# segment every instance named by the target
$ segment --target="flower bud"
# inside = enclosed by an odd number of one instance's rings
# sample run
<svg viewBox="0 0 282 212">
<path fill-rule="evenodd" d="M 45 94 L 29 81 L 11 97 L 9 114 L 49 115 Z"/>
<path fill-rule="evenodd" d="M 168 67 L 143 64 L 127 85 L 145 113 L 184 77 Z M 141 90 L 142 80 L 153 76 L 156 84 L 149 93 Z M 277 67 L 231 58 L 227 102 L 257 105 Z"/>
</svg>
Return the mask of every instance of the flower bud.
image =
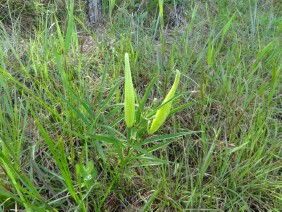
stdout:
<svg viewBox="0 0 282 212">
<path fill-rule="evenodd" d="M 124 102 L 125 120 L 127 127 L 130 128 L 133 126 L 135 117 L 135 97 L 133 84 L 131 74 L 129 59 L 128 53 L 126 53 L 125 56 L 125 78 L 124 95 L 125 97 Z"/>
<path fill-rule="evenodd" d="M 179 83 L 180 75 L 180 74 L 179 70 L 176 70 L 176 76 L 173 84 L 171 89 L 165 98 L 162 104 L 165 104 L 157 110 L 156 115 L 152 122 L 152 124 L 148 132 L 150 134 L 152 134 L 157 131 L 162 124 L 163 124 L 167 117 L 170 111 L 172 105 L 172 101 L 170 101 L 174 96 Z M 168 102 L 169 101 L 171 102 Z M 169 103 L 166 103 L 167 102 Z"/>
</svg>

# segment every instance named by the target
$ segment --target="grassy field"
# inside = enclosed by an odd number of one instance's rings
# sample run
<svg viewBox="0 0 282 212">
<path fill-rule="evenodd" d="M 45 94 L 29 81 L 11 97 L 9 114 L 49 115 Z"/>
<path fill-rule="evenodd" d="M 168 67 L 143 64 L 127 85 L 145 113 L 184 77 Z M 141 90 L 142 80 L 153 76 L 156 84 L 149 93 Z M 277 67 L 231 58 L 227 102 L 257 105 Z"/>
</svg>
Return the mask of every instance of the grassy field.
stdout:
<svg viewBox="0 0 282 212">
<path fill-rule="evenodd" d="M 282 58 L 282 4 L 279 0 L 261 1 L 256 0 L 244 1 L 229 0 L 209 1 L 184 0 L 144 1 L 103 1 L 103 17 L 99 23 L 91 25 L 87 22 L 85 1 L 28 1 L 4 1 L 0 7 L 0 205 L 0 211 L 219 211 L 281 211 L 282 207 L 282 94 L 281 80 Z M 135 117 L 133 127 L 127 128 L 124 112 L 125 54 L 128 52 L 135 95 Z M 148 131 L 157 111 L 172 103 L 171 110 L 166 111 L 169 115 L 162 126 L 151 135 Z M 166 104 L 162 104 L 174 81 L 176 68 L 180 71 L 179 85 L 172 100 Z"/>
</svg>

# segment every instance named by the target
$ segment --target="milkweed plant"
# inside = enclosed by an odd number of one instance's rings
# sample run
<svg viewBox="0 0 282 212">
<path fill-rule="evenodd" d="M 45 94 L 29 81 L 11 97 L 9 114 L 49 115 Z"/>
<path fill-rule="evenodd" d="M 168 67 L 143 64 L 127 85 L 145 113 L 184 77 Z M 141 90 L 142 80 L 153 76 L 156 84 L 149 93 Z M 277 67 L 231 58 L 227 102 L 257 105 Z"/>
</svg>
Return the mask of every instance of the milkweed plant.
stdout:
<svg viewBox="0 0 282 212">
<path fill-rule="evenodd" d="M 145 105 L 154 86 L 159 76 L 154 77 L 148 85 L 142 98 L 139 98 L 135 91 L 133 83 L 130 65 L 129 54 L 125 52 L 124 59 L 124 100 L 123 104 L 124 108 L 124 118 L 122 114 L 118 120 L 124 119 L 127 131 L 127 136 L 110 127 L 105 128 L 110 132 L 95 135 L 91 134 L 91 138 L 105 142 L 113 145 L 119 158 L 117 165 L 120 167 L 120 171 L 126 168 L 141 166 L 151 166 L 169 163 L 168 161 L 157 157 L 152 154 L 153 152 L 162 148 L 175 141 L 175 139 L 187 135 L 195 133 L 191 131 L 171 134 L 166 134 L 156 135 L 156 133 L 165 122 L 168 116 L 177 112 L 189 106 L 191 103 L 187 103 L 171 110 L 174 101 L 178 96 L 175 95 L 177 89 L 180 81 L 180 71 L 176 69 L 174 82 L 171 88 L 161 104 L 157 107 L 155 98 L 149 106 L 145 108 Z M 98 142 L 96 142 L 97 149 L 102 153 L 102 158 L 106 163 L 107 159 Z M 112 96 L 115 90 L 112 90 L 108 99 Z"/>
</svg>

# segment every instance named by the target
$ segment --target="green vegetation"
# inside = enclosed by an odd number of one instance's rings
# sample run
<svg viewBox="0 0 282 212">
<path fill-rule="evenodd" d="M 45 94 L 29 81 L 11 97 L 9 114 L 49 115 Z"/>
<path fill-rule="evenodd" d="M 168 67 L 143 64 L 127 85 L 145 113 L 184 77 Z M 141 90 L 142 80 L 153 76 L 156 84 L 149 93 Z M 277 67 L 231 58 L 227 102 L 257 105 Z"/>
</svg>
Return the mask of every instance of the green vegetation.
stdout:
<svg viewBox="0 0 282 212">
<path fill-rule="evenodd" d="M 0 211 L 23 209 L 27 211 L 189 211 L 193 210 L 238 211 L 280 211 L 282 207 L 282 156 L 281 152 L 282 126 L 281 70 L 282 66 L 282 4 L 278 1 L 239 1 L 231 0 L 209 1 L 184 0 L 124 1 L 103 1 L 103 22 L 90 26 L 87 22 L 85 1 L 69 1 L 25 0 L 2 2 L 0 8 L 0 206 Z M 125 53 L 129 55 L 131 72 L 134 88 L 135 116 L 133 127 L 127 128 L 124 111 Z M 156 112 L 171 106 L 168 117 L 154 134 L 148 134 L 150 124 L 156 117 Z M 172 101 L 164 101 L 173 84 L 176 69 L 180 71 L 179 84 Z"/>
</svg>

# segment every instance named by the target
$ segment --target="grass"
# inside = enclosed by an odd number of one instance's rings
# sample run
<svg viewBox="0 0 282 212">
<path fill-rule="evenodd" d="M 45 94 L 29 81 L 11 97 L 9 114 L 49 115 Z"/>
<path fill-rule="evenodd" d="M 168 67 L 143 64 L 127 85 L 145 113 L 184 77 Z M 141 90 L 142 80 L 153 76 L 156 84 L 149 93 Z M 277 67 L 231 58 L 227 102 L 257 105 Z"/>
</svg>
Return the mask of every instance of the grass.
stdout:
<svg viewBox="0 0 282 212">
<path fill-rule="evenodd" d="M 83 2 L 69 2 L 66 9 L 62 9 L 63 1 L 55 4 L 37 1 L 27 2 L 24 10 L 20 10 L 16 3 L 6 3 L 1 7 L 5 17 L 0 27 L 0 185 L 0 210 L 53 211 L 171 211 L 213 210 L 218 211 L 280 211 L 282 195 L 281 126 L 282 13 L 282 5 L 276 1 L 231 1 L 221 0 L 216 3 L 201 1 L 139 1 L 112 1 L 104 3 L 104 12 L 110 4 L 110 9 L 105 14 L 103 22 L 94 26 L 88 26 L 83 9 Z M 136 94 L 136 118 L 133 128 L 127 129 L 123 114 L 124 56 L 125 52 L 129 53 L 133 82 Z M 161 128 L 151 136 L 147 133 L 148 123 L 152 119 L 173 83 L 176 68 L 181 72 L 180 81 L 170 114 Z"/>
</svg>

